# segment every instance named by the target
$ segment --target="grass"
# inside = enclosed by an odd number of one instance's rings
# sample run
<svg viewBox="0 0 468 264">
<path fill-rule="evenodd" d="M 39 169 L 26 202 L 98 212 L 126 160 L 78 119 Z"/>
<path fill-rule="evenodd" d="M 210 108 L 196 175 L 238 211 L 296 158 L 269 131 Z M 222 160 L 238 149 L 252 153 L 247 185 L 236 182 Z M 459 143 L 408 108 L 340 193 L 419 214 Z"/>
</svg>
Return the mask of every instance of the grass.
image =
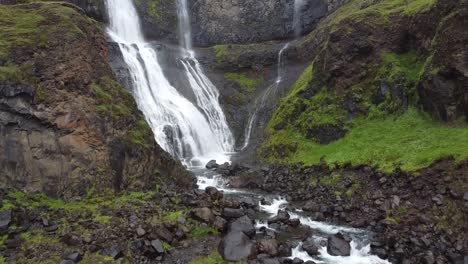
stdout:
<svg viewBox="0 0 468 264">
<path fill-rule="evenodd" d="M 468 158 L 468 126 L 462 125 L 453 127 L 433 120 L 425 114 L 411 107 L 407 112 L 398 117 L 390 116 L 382 118 L 369 118 L 361 117 L 351 122 L 349 126 L 349 132 L 344 138 L 327 145 L 321 145 L 306 139 L 300 134 L 294 131 L 284 131 L 275 135 L 270 147 L 277 148 L 282 144 L 289 146 L 292 150 L 289 156 L 283 159 L 274 158 L 270 161 L 292 162 L 296 163 L 301 162 L 307 165 L 318 165 L 322 159 L 331 166 L 350 164 L 354 166 L 363 165 L 369 165 L 378 166 L 381 172 L 390 172 L 399 167 L 405 171 L 414 171 L 429 166 L 437 160 L 448 157 L 453 157 L 457 162 Z"/>
<path fill-rule="evenodd" d="M 220 264 L 224 263 L 222 256 L 217 252 L 213 252 L 208 256 L 196 259 L 197 260 L 193 260 L 188 264 Z"/>
<path fill-rule="evenodd" d="M 141 146 L 145 148 L 149 148 L 152 144 L 154 141 L 153 134 L 152 130 L 148 124 L 144 119 L 140 119 L 137 123 L 135 128 L 129 131 L 129 139 L 132 144 Z"/>
<path fill-rule="evenodd" d="M 240 86 L 243 91 L 250 92 L 254 92 L 264 81 L 263 77 L 254 78 L 250 78 L 250 77 L 243 73 L 225 73 L 224 75 L 225 79 L 235 82 L 240 85 Z"/>
<path fill-rule="evenodd" d="M 197 238 L 205 237 L 206 236 L 211 235 L 215 235 L 219 233 L 219 231 L 212 227 L 198 226 L 197 226 L 193 228 L 190 233 L 190 237 Z"/>
</svg>

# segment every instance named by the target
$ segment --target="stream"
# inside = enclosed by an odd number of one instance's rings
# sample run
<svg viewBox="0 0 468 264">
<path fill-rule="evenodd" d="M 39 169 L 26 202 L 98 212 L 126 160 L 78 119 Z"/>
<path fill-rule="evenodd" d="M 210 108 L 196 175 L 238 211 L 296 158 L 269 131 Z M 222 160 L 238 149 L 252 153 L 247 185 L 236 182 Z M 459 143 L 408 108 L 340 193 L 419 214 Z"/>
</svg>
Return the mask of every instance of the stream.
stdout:
<svg viewBox="0 0 468 264">
<path fill-rule="evenodd" d="M 278 215 L 278 210 L 284 210 L 288 212 L 292 219 L 299 219 L 301 226 L 297 231 L 300 232 L 305 232 L 304 227 L 310 228 L 313 233 L 313 238 L 319 245 L 323 245 L 319 249 L 319 256 L 313 257 L 303 250 L 301 241 L 296 241 L 297 245 L 292 251 L 291 259 L 298 258 L 304 261 L 312 261 L 316 263 L 339 264 L 389 264 L 388 260 L 383 260 L 376 256 L 370 254 L 370 241 L 372 234 L 367 230 L 335 225 L 330 223 L 314 221 L 301 210 L 297 208 L 285 198 L 278 195 L 270 194 L 255 190 L 237 189 L 229 188 L 228 184 L 228 180 L 222 177 L 214 171 L 208 170 L 203 167 L 191 167 L 190 170 L 196 175 L 198 188 L 202 190 L 210 186 L 217 188 L 219 191 L 223 191 L 226 196 L 242 197 L 247 196 L 258 202 L 260 213 L 255 220 L 256 224 L 257 233 L 261 233 L 261 230 L 268 229 L 275 232 L 279 238 L 284 237 L 294 240 L 294 235 L 285 230 L 278 230 L 268 224 L 268 220 Z M 351 248 L 351 252 L 350 256 L 332 256 L 327 251 L 326 242 L 329 235 L 332 235 L 340 233 L 352 239 L 350 243 Z"/>
</svg>

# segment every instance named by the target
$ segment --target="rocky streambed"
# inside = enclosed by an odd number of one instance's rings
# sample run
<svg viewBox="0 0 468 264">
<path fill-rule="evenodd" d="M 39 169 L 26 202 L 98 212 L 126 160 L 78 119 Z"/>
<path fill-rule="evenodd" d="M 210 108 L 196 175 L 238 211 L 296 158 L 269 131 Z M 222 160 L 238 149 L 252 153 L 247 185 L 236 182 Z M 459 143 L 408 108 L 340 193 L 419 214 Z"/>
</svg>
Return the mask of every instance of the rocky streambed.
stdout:
<svg viewBox="0 0 468 264">
<path fill-rule="evenodd" d="M 199 177 L 200 187 L 211 185 L 225 191 L 229 196 L 248 197 L 259 202 L 257 209 L 260 214 L 251 212 L 249 217 L 257 221 L 257 229 L 261 235 L 287 244 L 292 250 L 290 255 L 283 254 L 284 259 L 267 260 L 273 263 L 288 262 L 292 259 L 325 263 L 465 263 L 467 254 L 467 243 L 465 237 L 468 193 L 466 187 L 468 172 L 466 164 L 458 164 L 450 160 L 444 160 L 427 169 L 412 174 L 397 170 L 390 174 L 380 173 L 378 169 L 364 166 L 359 168 L 346 167 L 330 170 L 327 166 L 305 167 L 276 167 L 254 168 L 235 165 L 209 163 L 207 167 L 217 172 Z M 273 255 L 264 255 L 258 246 L 262 246 L 257 237 L 252 238 L 257 241 L 257 250 L 261 259 L 270 259 Z M 336 252 L 330 242 L 339 241 L 340 249 Z M 293 228 L 299 228 L 300 232 L 295 232 Z"/>
</svg>

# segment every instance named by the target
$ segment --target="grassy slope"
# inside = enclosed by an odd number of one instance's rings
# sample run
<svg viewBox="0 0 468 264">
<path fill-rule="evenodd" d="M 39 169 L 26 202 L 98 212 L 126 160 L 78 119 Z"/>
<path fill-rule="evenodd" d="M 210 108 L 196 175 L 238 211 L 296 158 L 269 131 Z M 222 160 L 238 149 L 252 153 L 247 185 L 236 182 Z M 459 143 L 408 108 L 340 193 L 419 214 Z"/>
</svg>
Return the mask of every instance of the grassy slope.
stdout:
<svg viewBox="0 0 468 264">
<path fill-rule="evenodd" d="M 361 165 L 367 164 L 377 166 L 383 171 L 391 171 L 398 167 L 410 172 L 431 165 L 434 161 L 451 156 L 459 160 L 468 159 L 468 128 L 466 124 L 451 126 L 435 121 L 414 107 L 410 107 L 406 113 L 402 113 L 398 100 L 390 92 L 386 96 L 386 100 L 377 106 L 371 103 L 372 94 L 379 90 L 378 84 L 384 83 L 403 87 L 411 105 L 417 101 L 416 87 L 423 72 L 426 58 L 417 56 L 414 52 L 403 54 L 383 53 L 378 63 L 366 80 L 350 88 L 350 95 L 361 100 L 358 104 L 369 112 L 368 117 L 362 116 L 345 125 L 348 132 L 344 138 L 327 145 L 320 145 L 315 138 L 305 138 L 309 129 L 324 129 L 328 126 L 337 126 L 344 122 L 346 115 L 340 104 L 340 98 L 335 98 L 328 87 L 318 87 L 314 80 L 314 68 L 313 64 L 305 70 L 303 74 L 292 87 L 290 92 L 282 101 L 269 123 L 267 129 L 269 136 L 259 150 L 267 162 L 293 163 L 302 162 L 308 165 L 318 165 L 322 159 L 331 166 L 344 164 Z M 355 0 L 339 10 L 324 22 L 330 27 L 345 26 L 346 19 L 360 20 L 370 16 L 385 18 L 394 14 L 409 15 L 425 11 L 434 4 L 436 0 L 413 0 L 406 4 L 400 0 L 387 0 L 365 9 L 360 9 L 366 0 Z M 305 98 L 301 95 L 310 92 L 311 88 L 314 92 L 311 98 Z"/>
</svg>

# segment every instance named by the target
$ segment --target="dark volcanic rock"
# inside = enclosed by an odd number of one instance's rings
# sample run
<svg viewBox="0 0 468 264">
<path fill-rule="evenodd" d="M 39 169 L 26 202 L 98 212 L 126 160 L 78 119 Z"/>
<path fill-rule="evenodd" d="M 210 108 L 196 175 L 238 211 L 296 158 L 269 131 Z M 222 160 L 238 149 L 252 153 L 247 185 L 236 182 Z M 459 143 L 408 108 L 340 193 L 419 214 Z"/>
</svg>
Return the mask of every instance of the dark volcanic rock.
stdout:
<svg viewBox="0 0 468 264">
<path fill-rule="evenodd" d="M 238 218 L 244 215 L 245 214 L 243 209 L 236 209 L 228 208 L 224 208 L 222 214 L 223 217 L 228 218 Z"/>
<path fill-rule="evenodd" d="M 314 239 L 312 238 L 313 237 L 309 238 L 305 241 L 302 244 L 302 249 L 307 252 L 310 256 L 315 256 L 319 254 L 319 248 L 315 243 Z"/>
<path fill-rule="evenodd" d="M 242 216 L 230 224 L 229 229 L 231 231 L 240 231 L 251 237 L 255 235 L 256 231 L 255 227 L 252 220 L 247 216 Z"/>
<path fill-rule="evenodd" d="M 328 237 L 328 240 L 327 251 L 330 255 L 335 256 L 350 256 L 350 250 L 351 250 L 349 242 L 344 239 L 342 235 L 339 233 L 335 235 Z"/>
<path fill-rule="evenodd" d="M 122 249 L 118 246 L 115 245 L 109 248 L 103 249 L 102 252 L 103 255 L 111 257 L 116 260 L 124 256 Z"/>
<path fill-rule="evenodd" d="M 247 259 L 255 254 L 255 248 L 254 244 L 250 241 L 249 237 L 244 234 L 243 232 L 239 231 L 231 231 L 222 239 L 219 245 L 219 251 L 224 260 L 236 262 Z"/>
<path fill-rule="evenodd" d="M 276 240 L 274 239 L 262 239 L 257 242 L 257 248 L 259 253 L 265 253 L 271 256 L 277 256 L 278 254 L 278 244 Z"/>
</svg>

